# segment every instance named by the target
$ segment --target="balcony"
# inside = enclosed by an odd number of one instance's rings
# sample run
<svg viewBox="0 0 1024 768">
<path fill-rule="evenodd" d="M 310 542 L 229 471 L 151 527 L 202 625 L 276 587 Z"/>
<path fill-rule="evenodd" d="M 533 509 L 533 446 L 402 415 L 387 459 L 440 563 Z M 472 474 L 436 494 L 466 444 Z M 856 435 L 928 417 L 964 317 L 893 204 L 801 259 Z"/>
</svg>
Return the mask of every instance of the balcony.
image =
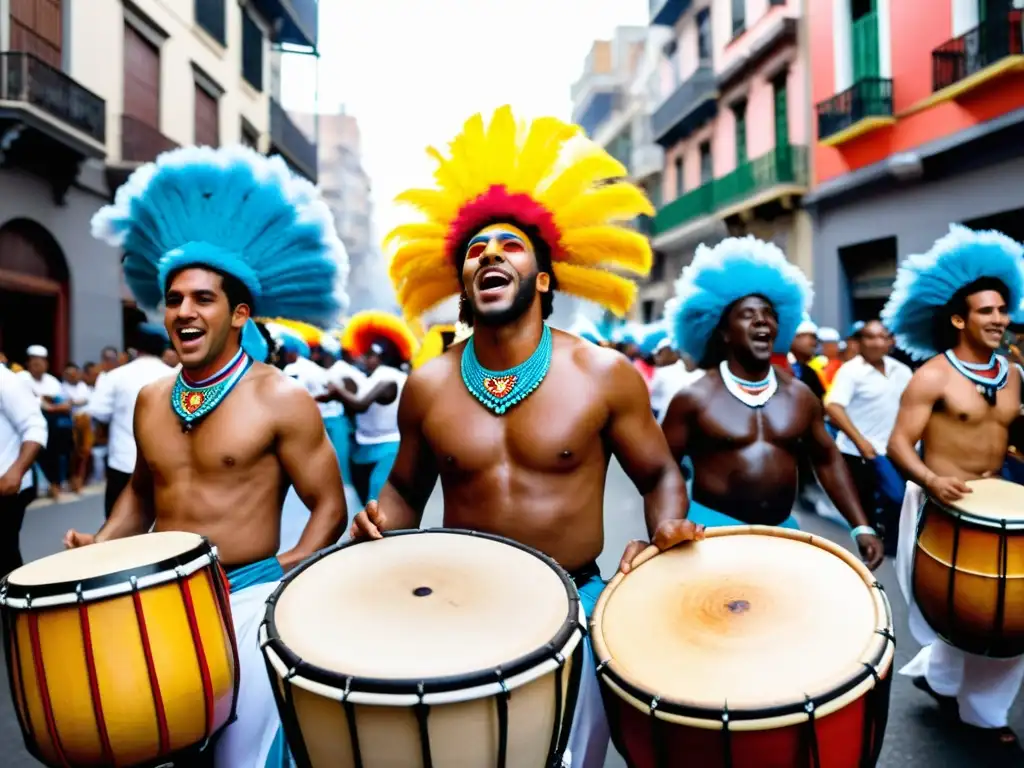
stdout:
<svg viewBox="0 0 1024 768">
<path fill-rule="evenodd" d="M 270 128 L 271 154 L 280 154 L 296 172 L 316 183 L 318 162 L 317 144 L 306 136 L 296 125 L 281 105 L 276 99 L 271 99 Z"/>
<path fill-rule="evenodd" d="M 649 0 L 650 18 L 651 25 L 669 26 L 673 26 L 686 11 L 691 4 L 691 0 Z"/>
<path fill-rule="evenodd" d="M 1012 71 L 1024 71 L 1024 42 L 1022 38 L 1022 18 L 1024 14 L 1021 10 L 1011 10 L 988 19 L 959 37 L 951 39 L 932 52 L 933 92 L 946 98 L 955 98 L 985 83 L 999 78 Z M 943 100 L 933 98 L 933 102 Z"/>
<path fill-rule="evenodd" d="M 5 161 L 48 180 L 51 184 L 55 202 L 62 205 L 68 189 L 77 177 L 81 163 L 87 158 L 103 158 L 106 153 L 106 106 L 104 100 L 79 84 L 69 76 L 27 52 L 12 51 L 0 54 L 0 131 L 4 136 L 3 151 Z"/>
<path fill-rule="evenodd" d="M 876 129 L 893 124 L 892 80 L 883 78 L 863 78 L 846 90 L 816 105 L 818 124 L 818 136 L 821 143 L 828 146 L 837 146 Z"/>
<path fill-rule="evenodd" d="M 140 165 L 154 161 L 160 154 L 178 148 L 178 144 L 164 135 L 156 128 L 144 121 L 129 115 L 122 115 L 120 119 L 120 158 L 107 163 L 106 177 L 109 188 L 113 191 L 120 187 Z"/>
<path fill-rule="evenodd" d="M 713 72 L 710 66 L 705 64 L 701 66 L 667 98 L 651 117 L 651 126 L 654 140 L 664 148 L 668 148 L 687 135 L 700 125 L 713 117 L 717 110 L 717 101 L 718 93 Z"/>
<path fill-rule="evenodd" d="M 575 110 L 574 121 L 583 128 L 588 137 L 592 138 L 601 125 L 611 117 L 620 100 L 615 92 L 597 92 L 587 98 L 584 108 Z"/>
<path fill-rule="evenodd" d="M 784 145 L 739 166 L 732 172 L 688 192 L 659 209 L 654 220 L 653 235 L 659 236 L 712 215 L 725 219 L 747 210 L 761 208 L 804 192 L 808 183 L 807 148 L 802 146 Z"/>
<path fill-rule="evenodd" d="M 318 0 L 249 0 L 255 9 L 277 28 L 277 32 L 273 39 L 276 43 L 283 43 L 307 48 L 318 49 Z"/>
<path fill-rule="evenodd" d="M 631 175 L 634 180 L 640 181 L 662 172 L 664 167 L 664 151 L 661 146 L 654 144 L 644 144 L 633 149 L 629 165 Z"/>
</svg>

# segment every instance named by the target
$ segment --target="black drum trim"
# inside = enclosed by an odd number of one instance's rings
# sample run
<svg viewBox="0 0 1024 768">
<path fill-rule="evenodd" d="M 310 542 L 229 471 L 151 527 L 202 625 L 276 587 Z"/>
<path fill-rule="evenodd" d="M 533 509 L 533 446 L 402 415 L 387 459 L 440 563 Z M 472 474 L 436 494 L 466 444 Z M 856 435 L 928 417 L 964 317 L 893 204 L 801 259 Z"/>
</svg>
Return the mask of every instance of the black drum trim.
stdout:
<svg viewBox="0 0 1024 768">
<path fill-rule="evenodd" d="M 985 517 L 961 510 L 946 504 L 934 498 L 925 491 L 922 507 L 925 507 L 929 503 L 960 522 L 969 524 L 988 529 L 1024 533 L 1024 520 L 1010 520 L 993 517 Z"/>
<path fill-rule="evenodd" d="M 579 620 L 580 601 L 576 587 L 566 571 L 551 558 L 529 547 L 502 537 L 470 530 L 443 528 L 395 530 L 382 534 L 386 538 L 411 535 L 442 533 L 471 536 L 511 546 L 536 557 L 549 566 L 563 583 L 569 603 L 568 615 L 553 639 L 545 646 L 498 667 L 457 675 L 425 679 L 381 679 L 348 675 L 329 671 L 304 661 L 288 648 L 282 640 L 276 626 L 275 617 L 276 604 L 285 588 L 305 570 L 329 555 L 366 542 L 352 541 L 336 544 L 315 554 L 288 573 L 268 599 L 263 623 L 267 638 L 264 647 L 273 651 L 293 677 L 297 677 L 351 694 L 359 693 L 393 695 L 425 695 L 449 692 L 499 683 L 535 668 L 543 662 L 558 659 L 561 651 L 576 632 L 580 632 L 580 646 L 588 630 Z"/>
<path fill-rule="evenodd" d="M 194 548 L 178 555 L 155 563 L 77 581 L 61 582 L 31 586 L 11 583 L 6 575 L 0 582 L 0 593 L 3 597 L 3 602 L 10 600 L 35 600 L 39 598 L 73 594 L 79 591 L 85 592 L 130 583 L 132 579 L 136 580 L 172 571 L 185 566 L 202 557 L 209 556 L 212 562 L 216 562 L 214 548 L 204 535 L 201 543 Z M 27 608 L 10 608 L 15 611 L 30 610 Z"/>
</svg>

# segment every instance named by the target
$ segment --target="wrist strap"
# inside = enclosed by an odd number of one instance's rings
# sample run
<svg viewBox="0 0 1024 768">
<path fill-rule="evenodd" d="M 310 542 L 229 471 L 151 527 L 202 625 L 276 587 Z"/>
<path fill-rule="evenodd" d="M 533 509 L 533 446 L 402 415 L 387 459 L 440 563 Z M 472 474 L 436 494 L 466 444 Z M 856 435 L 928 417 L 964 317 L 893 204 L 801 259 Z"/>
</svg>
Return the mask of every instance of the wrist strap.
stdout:
<svg viewBox="0 0 1024 768">
<path fill-rule="evenodd" d="M 861 525 L 852 529 L 850 536 L 856 544 L 857 538 L 861 535 L 868 535 L 876 537 L 878 535 L 874 528 L 868 525 Z"/>
</svg>

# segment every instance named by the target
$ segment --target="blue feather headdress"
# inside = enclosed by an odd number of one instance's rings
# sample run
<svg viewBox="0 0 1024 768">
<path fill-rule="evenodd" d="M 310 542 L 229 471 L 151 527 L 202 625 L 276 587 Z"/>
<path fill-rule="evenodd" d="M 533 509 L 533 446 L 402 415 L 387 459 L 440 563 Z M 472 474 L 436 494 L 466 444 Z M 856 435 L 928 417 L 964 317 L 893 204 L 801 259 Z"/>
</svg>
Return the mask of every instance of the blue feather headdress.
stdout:
<svg viewBox="0 0 1024 768">
<path fill-rule="evenodd" d="M 748 236 L 743 238 L 726 238 L 712 249 L 700 244 L 690 265 L 684 267 L 675 287 L 676 295 L 666 306 L 665 314 L 675 348 L 695 361 L 701 361 L 725 310 L 736 301 L 751 295 L 760 295 L 772 304 L 778 318 L 778 332 L 774 350 L 780 354 L 788 351 L 803 316 L 810 308 L 813 297 L 811 285 L 800 269 L 788 261 L 776 245 Z"/>
<path fill-rule="evenodd" d="M 116 193 L 114 203 L 101 209 L 92 219 L 92 235 L 124 250 L 125 281 L 144 309 L 157 309 L 164 297 L 169 274 L 186 266 L 207 266 L 235 277 L 247 287 L 256 306 L 251 308 L 253 315 L 286 317 L 326 326 L 331 324 L 348 302 L 344 290 L 349 268 L 347 254 L 337 235 L 331 213 L 313 184 L 293 174 L 280 157 L 268 158 L 244 146 L 226 148 L 190 147 L 167 152 L 136 171 Z M 251 320 L 243 331 L 242 344 L 257 361 L 266 358 L 266 342 Z"/>
<path fill-rule="evenodd" d="M 960 289 L 982 278 L 995 278 L 1008 288 L 1011 315 L 1016 322 L 1020 319 L 1024 294 L 1024 246 L 998 231 L 975 231 L 956 224 L 925 253 L 910 255 L 899 267 L 890 297 L 881 314 L 882 321 L 893 335 L 899 347 L 914 359 L 924 360 L 946 350 L 936 349 L 934 334 L 936 312 L 945 306 Z"/>
<path fill-rule="evenodd" d="M 599 330 L 596 324 L 588 318 L 583 316 L 578 316 L 576 320 L 570 328 L 569 332 L 583 339 L 595 344 L 599 344 L 606 340 Z"/>
</svg>

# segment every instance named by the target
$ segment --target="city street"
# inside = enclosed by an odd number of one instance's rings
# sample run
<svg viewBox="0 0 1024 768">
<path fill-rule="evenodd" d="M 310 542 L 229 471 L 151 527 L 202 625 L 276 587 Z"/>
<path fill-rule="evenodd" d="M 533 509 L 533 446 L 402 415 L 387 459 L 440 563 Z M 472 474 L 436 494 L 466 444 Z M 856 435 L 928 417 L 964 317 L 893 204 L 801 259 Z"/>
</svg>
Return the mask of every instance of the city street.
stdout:
<svg viewBox="0 0 1024 768">
<path fill-rule="evenodd" d="M 887 735 L 880 765 L 889 768 L 997 768 L 1023 765 L 1024 761 L 1001 758 L 955 725 L 943 719 L 929 699 L 912 687 L 908 679 L 897 675 L 893 686 Z M 70 525 L 90 532 L 102 521 L 102 495 L 94 492 L 78 500 L 56 505 L 38 503 L 28 514 L 22 536 L 22 548 L 27 560 L 59 550 L 62 534 Z M 641 534 L 643 529 L 641 500 L 616 464 L 609 477 L 606 510 L 607 542 L 600 564 L 606 578 L 613 573 L 626 541 Z M 7 768 L 25 768 L 37 764 L 25 753 L 20 732 L 8 698 L 6 681 L 2 681 L 0 700 L 0 751 L 4 756 L 2 763 Z M 880 574 L 893 603 L 898 641 L 897 668 L 906 663 L 918 649 L 907 632 L 905 610 L 890 563 L 885 563 Z M 845 544 L 849 543 L 845 533 L 836 525 L 815 516 L 802 516 L 803 527 Z M 426 525 L 438 525 L 440 520 L 439 493 L 431 499 Z M 1018 701 L 1010 723 L 1020 733 L 1024 733 L 1024 701 Z M 606 767 L 622 768 L 624 764 L 617 755 L 610 755 Z"/>
</svg>

